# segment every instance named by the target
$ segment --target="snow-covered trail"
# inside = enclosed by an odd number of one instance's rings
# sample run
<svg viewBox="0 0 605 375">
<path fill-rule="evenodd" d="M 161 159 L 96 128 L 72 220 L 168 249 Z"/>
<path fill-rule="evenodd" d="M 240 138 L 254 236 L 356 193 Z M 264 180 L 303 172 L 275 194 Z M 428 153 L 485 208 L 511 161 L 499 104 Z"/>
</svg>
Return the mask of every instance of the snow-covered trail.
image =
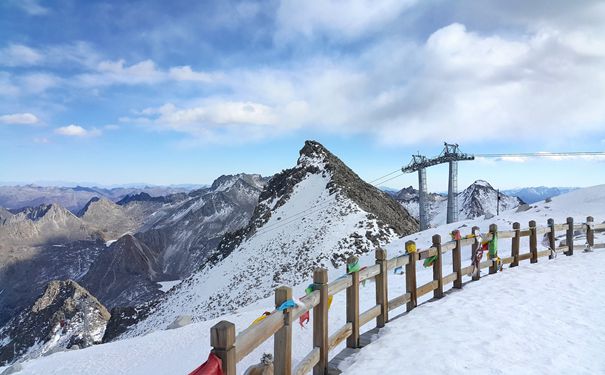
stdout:
<svg viewBox="0 0 605 375">
<path fill-rule="evenodd" d="M 440 300 L 421 305 L 405 316 L 390 322 L 379 334 L 379 338 L 340 365 L 346 375 L 384 373 L 393 374 L 605 374 L 605 259 L 605 249 L 591 253 L 576 252 L 572 257 L 559 256 L 554 260 L 513 268 L 465 285 L 463 290 L 452 292 Z"/>
</svg>

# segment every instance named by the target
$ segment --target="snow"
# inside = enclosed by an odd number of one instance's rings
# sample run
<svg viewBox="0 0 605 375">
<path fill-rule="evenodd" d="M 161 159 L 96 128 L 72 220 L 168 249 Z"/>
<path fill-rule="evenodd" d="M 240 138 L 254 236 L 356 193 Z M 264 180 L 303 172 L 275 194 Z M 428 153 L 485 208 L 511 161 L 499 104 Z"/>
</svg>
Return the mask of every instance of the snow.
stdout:
<svg viewBox="0 0 605 375">
<path fill-rule="evenodd" d="M 183 280 L 172 280 L 174 281 L 170 281 L 158 282 L 159 286 L 160 284 L 160 289 L 162 292 L 166 292 L 176 285 L 180 283 Z"/>
<path fill-rule="evenodd" d="M 603 311 L 605 298 L 605 251 L 590 253 L 580 253 L 571 257 L 559 257 L 555 261 L 541 262 L 505 271 L 465 286 L 463 290 L 454 292 L 439 300 L 418 307 L 402 318 L 392 321 L 378 334 L 379 338 L 342 364 L 343 374 L 351 375 L 375 373 L 452 374 L 586 374 L 605 373 L 605 357 L 602 352 L 605 347 L 605 315 Z M 411 349 L 420 355 L 410 355 Z"/>
<path fill-rule="evenodd" d="M 215 267 L 208 267 L 185 280 L 178 286 L 167 293 L 152 315 L 125 334 L 126 337 L 136 336 L 164 328 L 180 315 L 190 315 L 196 320 L 204 320 L 233 310 L 240 305 L 247 305 L 265 298 L 276 285 L 275 278 L 279 277 L 290 285 L 296 285 L 303 281 L 308 285 L 308 277 L 291 272 L 285 272 L 281 270 L 292 270 L 319 260 L 325 263 L 331 254 L 338 253 L 342 239 L 357 230 L 362 238 L 367 231 L 374 231 L 376 226 L 375 220 L 367 220 L 367 214 L 351 201 L 329 192 L 326 187 L 331 177 L 326 174 L 312 174 L 308 175 L 296 185 L 286 204 L 275 209 L 266 224 L 261 227 L 258 232 Z M 306 211 L 306 216 L 300 220 L 289 220 L 301 211 Z M 358 228 L 360 222 L 370 224 Z M 293 249 L 305 249 L 298 253 Z M 314 162 L 313 158 L 304 162 Z M 326 226 L 326 221 L 332 225 Z"/>
<path fill-rule="evenodd" d="M 391 322 L 380 334 L 380 338 L 347 362 L 346 373 L 457 373 L 521 373 L 604 373 L 605 363 L 599 350 L 605 347 L 605 317 L 601 311 L 605 301 L 605 288 L 591 288 L 605 283 L 605 250 L 598 249 L 591 253 L 582 253 L 580 246 L 572 257 L 558 256 L 555 260 L 540 259 L 538 264 L 530 265 L 528 259 L 519 266 L 465 285 L 462 291 L 449 292 L 443 299 L 422 305 L 407 315 Z M 232 321 L 239 333 L 265 311 L 274 309 L 273 297 L 261 298 L 254 289 L 250 289 L 251 303 L 231 314 L 196 322 L 180 329 L 160 331 L 75 351 L 62 352 L 23 363 L 24 370 L 18 374 L 113 374 L 188 373 L 204 361 L 210 349 L 209 338 L 210 328 L 220 320 Z M 526 227 L 529 220 L 535 220 L 542 226 L 551 217 L 560 224 L 570 215 L 579 223 L 591 214 L 599 224 L 605 219 L 605 184 L 555 197 L 550 203 L 538 203 L 525 212 L 505 211 L 497 218 L 469 220 L 434 228 L 393 241 L 386 247 L 389 258 L 404 253 L 404 242 L 411 239 L 416 241 L 420 249 L 430 246 L 432 234 L 439 233 L 446 241 L 449 231 L 459 228 L 466 235 L 474 224 L 486 231 L 490 223 L 498 223 L 500 230 L 509 229 L 516 220 Z M 214 278 L 204 277 L 191 285 L 197 289 L 169 300 L 175 309 L 157 322 L 156 330 L 175 319 L 172 315 L 196 313 L 194 301 L 203 302 L 203 290 L 217 287 L 217 275 L 256 262 L 265 262 L 267 268 L 276 267 L 278 255 L 286 258 L 293 255 L 266 253 L 266 258 L 254 258 L 263 250 L 260 232 L 256 247 L 235 257 L 238 261 L 225 262 L 213 271 Z M 312 330 L 295 324 L 293 331 L 293 364 L 298 362 L 312 349 Z M 335 330 L 345 324 L 345 292 L 335 295 L 329 315 L 329 326 Z M 313 186 L 326 181 L 317 181 L 292 195 L 300 194 L 298 207 L 309 207 L 314 201 L 325 202 L 334 196 L 318 196 Z M 273 352 L 273 342 L 270 338 L 238 364 L 239 373 L 258 361 L 264 352 Z M 389 298 L 405 293 L 405 276 L 391 273 L 389 279 Z M 361 312 L 374 305 L 375 286 L 369 281 L 360 291 Z M 432 279 L 432 269 L 424 269 L 419 263 L 417 270 L 418 286 Z M 310 279 L 294 285 L 294 297 L 301 297 Z M 502 239 L 499 246 L 501 255 L 507 256 L 510 248 L 510 239 Z M 329 267 L 329 279 L 333 280 L 343 274 L 343 270 Z M 469 265 L 470 251 L 468 245 L 462 252 L 463 266 Z M 294 240 L 278 227 L 274 238 L 285 237 L 286 242 Z M 334 224 L 352 228 L 356 221 L 346 219 Z M 374 260 L 372 254 L 359 259 L 362 265 L 372 264 Z M 444 271 L 452 268 L 449 254 L 444 257 Z M 248 288 L 244 282 L 232 291 L 237 294 Z M 312 216 L 314 222 L 325 219 L 322 212 Z M 344 342 L 329 354 L 333 357 L 344 347 Z M 403 313 L 404 307 L 391 311 L 391 316 Z M 382 351 L 390 353 L 389 357 L 377 360 Z M 297 222 L 288 225 L 306 225 L 312 231 L 314 226 Z M 362 332 L 374 327 L 372 322 L 362 328 Z M 605 243 L 605 236 L 599 235 L 595 240 Z M 527 250 L 528 242 L 522 241 L 522 248 Z M 277 223 L 278 213 L 270 219 Z M 539 250 L 543 249 L 542 242 L 538 241 Z M 419 302 L 430 299 L 427 294 Z"/>
</svg>

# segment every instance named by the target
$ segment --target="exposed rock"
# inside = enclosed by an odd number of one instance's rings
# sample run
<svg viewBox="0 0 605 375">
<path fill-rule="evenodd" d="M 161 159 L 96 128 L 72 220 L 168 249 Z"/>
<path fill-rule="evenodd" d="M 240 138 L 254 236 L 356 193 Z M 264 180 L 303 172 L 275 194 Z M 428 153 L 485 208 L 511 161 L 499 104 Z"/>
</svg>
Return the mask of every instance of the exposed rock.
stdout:
<svg viewBox="0 0 605 375">
<path fill-rule="evenodd" d="M 111 317 L 107 325 L 102 341 L 104 343 L 112 341 L 125 332 L 128 328 L 142 320 L 147 316 L 155 303 L 151 302 L 135 307 L 116 307 L 111 310 Z"/>
<path fill-rule="evenodd" d="M 24 310 L 6 325 L 0 329 L 0 342 L 8 343 L 0 348 L 0 365 L 11 363 L 24 356 L 30 358 L 63 348 L 69 348 L 75 345 L 86 347 L 96 343 L 100 343 L 110 314 L 100 302 L 77 283 L 71 280 L 65 281 L 53 281 L 49 283 L 45 291 L 31 307 Z"/>
<path fill-rule="evenodd" d="M 89 290 L 107 306 L 112 307 L 136 304 L 148 301 L 162 294 L 156 282 L 162 280 L 166 277 L 171 278 L 163 273 L 161 255 L 155 250 L 149 247 L 135 237 L 129 234 L 122 237 L 101 254 L 80 282 L 85 287 Z"/>
<path fill-rule="evenodd" d="M 102 242 L 79 241 L 66 244 L 40 246 L 36 247 L 8 246 L 4 247 L 0 244 L 0 302 L 0 327 L 23 309 L 32 305 L 39 295 L 43 293 L 49 281 L 60 279 L 73 279 L 77 281 L 86 273 L 91 265 L 106 247 Z"/>
<path fill-rule="evenodd" d="M 216 248 L 225 234 L 239 229 L 246 226 L 254 210 L 261 192 L 266 182 L 260 175 L 239 174 L 219 177 L 210 187 L 191 192 L 187 198 L 177 203 L 166 206 L 154 214 L 155 220 L 146 225 L 135 236 L 161 255 L 164 273 L 169 274 L 181 279 L 188 276 L 199 267 Z"/>
<path fill-rule="evenodd" d="M 531 207 L 529 204 L 522 204 L 517 208 L 516 212 L 523 212 L 527 211 L 532 208 Z"/>
<path fill-rule="evenodd" d="M 81 240 L 89 240 L 93 241 L 100 238 L 100 233 L 84 223 L 80 219 L 64 208 L 55 204 L 51 204 L 20 210 L 14 215 L 6 220 L 0 220 L 0 242 L 6 246 L 10 245 L 15 246 L 36 246 L 50 244 L 64 244 L 70 242 Z"/>
</svg>

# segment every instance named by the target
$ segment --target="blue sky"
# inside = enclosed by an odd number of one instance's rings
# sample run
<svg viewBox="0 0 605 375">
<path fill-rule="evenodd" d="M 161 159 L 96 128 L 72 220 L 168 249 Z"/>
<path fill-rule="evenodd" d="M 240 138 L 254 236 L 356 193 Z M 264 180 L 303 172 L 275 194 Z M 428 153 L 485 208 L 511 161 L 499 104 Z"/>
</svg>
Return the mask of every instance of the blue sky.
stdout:
<svg viewBox="0 0 605 375">
<path fill-rule="evenodd" d="M 0 182 L 91 181 L 101 184 L 151 183 L 156 184 L 209 183 L 221 174 L 245 172 L 269 175 L 293 165 L 306 138 L 320 141 L 366 180 L 372 180 L 408 163 L 412 153 L 439 154 L 443 141 L 457 142 L 466 153 L 598 151 L 605 148 L 605 5 L 597 1 L 387 1 L 172 1 L 56 1 L 10 0 L 0 4 Z M 460 164 L 460 186 L 482 178 L 501 188 L 524 186 L 586 186 L 605 183 L 605 162 L 601 159 L 578 158 L 566 160 L 477 161 Z M 429 169 L 429 189 L 446 190 L 446 166 Z M 394 188 L 416 184 L 416 175 L 406 175 L 386 183 Z"/>
</svg>

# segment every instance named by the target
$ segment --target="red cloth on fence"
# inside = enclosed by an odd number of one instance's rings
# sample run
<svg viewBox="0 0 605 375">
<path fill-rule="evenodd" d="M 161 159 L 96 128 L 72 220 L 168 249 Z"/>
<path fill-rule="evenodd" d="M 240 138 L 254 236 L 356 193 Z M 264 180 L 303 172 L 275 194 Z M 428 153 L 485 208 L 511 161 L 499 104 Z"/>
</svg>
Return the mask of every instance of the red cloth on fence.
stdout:
<svg viewBox="0 0 605 375">
<path fill-rule="evenodd" d="M 203 364 L 188 374 L 190 375 L 223 375 L 222 364 L 221 359 L 211 352 L 208 357 L 207 361 Z"/>
<path fill-rule="evenodd" d="M 301 315 L 299 319 L 299 322 L 300 326 L 304 328 L 306 323 L 308 323 L 310 319 L 310 311 L 307 311 Z"/>
</svg>

